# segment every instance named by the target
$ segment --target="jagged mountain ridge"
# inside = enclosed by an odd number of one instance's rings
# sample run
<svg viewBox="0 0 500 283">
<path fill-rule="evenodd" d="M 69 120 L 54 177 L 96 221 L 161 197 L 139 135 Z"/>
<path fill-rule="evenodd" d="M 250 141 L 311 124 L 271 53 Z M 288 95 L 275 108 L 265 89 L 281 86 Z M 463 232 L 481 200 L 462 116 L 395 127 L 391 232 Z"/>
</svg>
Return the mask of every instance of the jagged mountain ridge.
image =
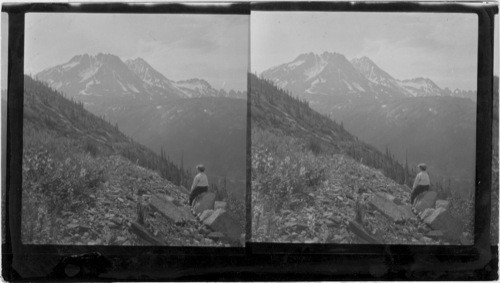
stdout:
<svg viewBox="0 0 500 283">
<path fill-rule="evenodd" d="M 145 102 L 150 101 L 166 100 L 182 98 L 212 96 L 228 96 L 234 93 L 244 97 L 240 92 L 216 90 L 206 81 L 199 79 L 193 79 L 176 82 L 169 79 L 156 70 L 142 58 L 130 59 L 123 62 L 117 55 L 99 53 L 95 55 L 76 55 L 66 63 L 48 68 L 36 74 L 36 78 L 47 82 L 53 88 L 84 102 L 89 107 L 97 107 L 103 100 L 107 100 L 105 96 L 112 96 L 116 101 L 120 98 L 141 100 Z"/>
<path fill-rule="evenodd" d="M 179 89 L 174 86 L 174 82 L 168 79 L 150 65 L 144 59 L 140 58 L 130 59 L 125 61 L 125 63 L 130 70 L 142 80 L 144 89 L 149 93 L 159 95 L 163 95 L 169 98 L 183 98 L 185 97 Z"/>
<path fill-rule="evenodd" d="M 320 103 L 326 100 L 323 96 L 337 96 L 337 101 L 346 101 L 340 98 L 352 99 L 365 98 L 381 99 L 410 97 L 458 95 L 466 91 L 456 90 L 452 92 L 441 89 L 431 80 L 427 78 L 417 78 L 401 80 L 396 79 L 376 65 L 372 60 L 365 56 L 349 60 L 342 54 L 326 52 L 317 54 L 311 52 L 300 55 L 291 62 L 276 66 L 264 71 L 262 76 L 275 82 L 278 86 L 288 89 L 296 95 L 303 97 L 314 103 Z"/>
</svg>

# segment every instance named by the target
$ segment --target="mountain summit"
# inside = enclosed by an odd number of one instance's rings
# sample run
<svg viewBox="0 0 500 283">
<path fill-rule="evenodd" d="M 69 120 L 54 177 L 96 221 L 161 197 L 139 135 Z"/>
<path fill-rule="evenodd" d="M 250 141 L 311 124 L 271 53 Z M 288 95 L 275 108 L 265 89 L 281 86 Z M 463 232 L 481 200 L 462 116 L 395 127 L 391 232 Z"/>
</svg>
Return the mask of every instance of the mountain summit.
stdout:
<svg viewBox="0 0 500 283">
<path fill-rule="evenodd" d="M 437 84 L 430 79 L 421 77 L 403 80 L 396 79 L 377 65 L 369 58 L 365 56 L 348 60 L 343 54 L 326 52 L 319 54 L 312 53 L 303 53 L 290 62 L 269 69 L 263 72 L 262 76 L 273 81 L 280 87 L 288 90 L 297 95 L 310 101 L 312 106 L 326 102 L 330 104 L 333 100 L 340 103 L 354 99 L 385 99 L 430 96 L 472 96 L 458 91 L 453 92 L 441 89 Z"/>
<path fill-rule="evenodd" d="M 35 76 L 39 79 L 48 82 L 50 86 L 70 96 L 100 96 L 110 94 L 124 96 L 134 96 L 146 93 L 146 90 L 143 88 L 141 79 L 134 75 L 118 56 L 110 54 L 100 53 L 96 55 L 90 55 L 86 54 L 75 56 L 66 63 L 44 70 Z"/>
<path fill-rule="evenodd" d="M 96 55 L 83 54 L 75 56 L 67 62 L 44 70 L 35 75 L 38 79 L 46 82 L 53 88 L 64 93 L 70 97 L 76 97 L 88 107 L 96 107 L 107 103 L 111 100 L 115 101 L 132 99 L 146 101 L 159 101 L 182 98 L 199 97 L 213 97 L 220 96 L 227 97 L 232 95 L 243 97 L 240 92 L 218 90 L 214 88 L 205 80 L 196 78 L 176 82 L 167 78 L 142 58 L 129 59 L 124 62 L 116 55 L 100 53 Z"/>
<path fill-rule="evenodd" d="M 300 96 L 329 95 L 339 95 L 364 96 L 370 91 L 369 82 L 362 74 L 357 71 L 344 55 L 336 53 L 325 52 L 320 55 L 312 53 L 301 54 L 296 59 L 291 62 L 274 67 L 263 72 L 262 76 L 273 81 L 280 87 L 290 90 L 295 94 Z"/>
<path fill-rule="evenodd" d="M 135 75 L 141 79 L 143 83 L 143 87 L 150 93 L 158 95 L 164 95 L 170 98 L 178 98 L 185 97 L 181 91 L 174 86 L 172 81 L 168 79 L 163 75 L 152 67 L 148 62 L 141 58 L 137 58 L 135 59 L 130 59 L 125 62 L 130 71 L 132 71 Z"/>
</svg>

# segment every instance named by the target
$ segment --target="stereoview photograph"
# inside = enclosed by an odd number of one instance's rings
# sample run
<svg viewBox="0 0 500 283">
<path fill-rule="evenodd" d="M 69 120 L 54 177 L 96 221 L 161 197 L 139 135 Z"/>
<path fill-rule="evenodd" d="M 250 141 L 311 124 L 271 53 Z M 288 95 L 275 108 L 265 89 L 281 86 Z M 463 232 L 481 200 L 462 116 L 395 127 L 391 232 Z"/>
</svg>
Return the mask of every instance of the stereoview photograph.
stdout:
<svg viewBox="0 0 500 283">
<path fill-rule="evenodd" d="M 26 14 L 22 192 L 22 243 L 29 244 L 97 245 L 148 245 L 232 247 L 244 245 L 245 217 L 247 83 L 249 44 L 249 15 L 129 14 L 40 14 Z"/>
<path fill-rule="evenodd" d="M 446 245 L 473 245 L 475 174 L 477 60 L 477 16 L 470 14 L 309 12 L 257 12 L 252 13 L 251 30 L 251 73 L 250 78 L 251 120 L 252 242 L 304 243 Z"/>
</svg>

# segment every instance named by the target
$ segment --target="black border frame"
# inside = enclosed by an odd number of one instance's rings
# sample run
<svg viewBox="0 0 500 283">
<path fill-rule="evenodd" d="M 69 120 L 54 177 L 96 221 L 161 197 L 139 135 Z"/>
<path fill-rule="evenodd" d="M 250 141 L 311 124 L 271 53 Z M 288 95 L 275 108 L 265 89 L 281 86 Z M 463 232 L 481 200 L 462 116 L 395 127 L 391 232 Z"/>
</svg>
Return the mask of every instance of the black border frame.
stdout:
<svg viewBox="0 0 500 283">
<path fill-rule="evenodd" d="M 3 277 L 8 280 L 49 280 L 68 279 L 56 276 L 46 277 L 63 256 L 98 251 L 113 262 L 114 266 L 104 277 L 77 278 L 73 280 L 181 280 L 317 280 L 348 279 L 352 280 L 379 279 L 391 280 L 396 279 L 496 279 L 498 266 L 498 248 L 490 245 L 490 209 L 492 144 L 493 30 L 494 14 L 499 13 L 496 4 L 417 3 L 309 2 L 280 2 L 276 3 L 239 3 L 226 6 L 167 4 L 61 4 L 5 4 L 2 10 L 9 13 L 8 107 L 7 130 L 7 162 L 6 187 L 8 199 L 6 206 L 6 217 L 8 224 L 2 253 Z M 472 13 L 478 16 L 478 67 L 476 149 L 476 193 L 474 246 L 360 245 L 322 245 L 249 243 L 251 225 L 250 166 L 247 166 L 247 244 L 245 248 L 141 247 L 94 246 L 68 246 L 22 245 L 20 241 L 21 183 L 23 102 L 24 28 L 25 13 L 31 12 L 102 13 L 173 13 L 250 14 L 250 10 L 255 11 L 320 11 L 343 12 L 416 12 L 439 13 Z M 247 156 L 250 156 L 250 135 L 247 139 Z M 249 105 L 247 115 L 251 118 Z M 251 96 L 251 85 L 247 91 Z"/>
</svg>

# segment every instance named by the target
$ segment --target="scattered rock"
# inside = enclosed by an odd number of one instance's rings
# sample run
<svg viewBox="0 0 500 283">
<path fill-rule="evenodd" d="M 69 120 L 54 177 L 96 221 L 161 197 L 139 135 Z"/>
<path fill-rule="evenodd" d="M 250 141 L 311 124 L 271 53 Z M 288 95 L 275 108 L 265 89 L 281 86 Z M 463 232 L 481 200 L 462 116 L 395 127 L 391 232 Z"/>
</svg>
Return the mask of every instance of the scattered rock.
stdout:
<svg viewBox="0 0 500 283">
<path fill-rule="evenodd" d="M 364 228 L 359 224 L 355 222 L 351 221 L 349 221 L 349 225 L 347 226 L 348 230 L 358 237 L 362 242 L 370 244 L 383 244 L 383 242 L 366 232 Z"/>
<path fill-rule="evenodd" d="M 164 199 L 163 200 L 159 197 L 155 195 L 152 195 L 149 201 L 149 205 L 156 211 L 165 217 L 175 222 L 182 222 L 185 220 L 194 218 L 192 214 L 183 210 L 179 209 L 176 205 L 171 202 Z"/>
<path fill-rule="evenodd" d="M 240 237 L 243 231 L 242 231 L 238 221 L 228 213 L 222 209 L 218 209 L 211 214 L 203 223 L 209 227 L 213 230 L 223 233 L 229 239 L 234 242 L 239 242 Z"/>
<path fill-rule="evenodd" d="M 195 215 L 199 214 L 208 209 L 214 209 L 215 197 L 217 196 L 213 193 L 207 192 L 209 193 L 204 193 L 200 195 L 194 200 L 193 204 L 193 208 Z"/>
<path fill-rule="evenodd" d="M 214 206 L 214 210 L 216 210 L 220 208 L 222 209 L 226 209 L 227 205 L 227 203 L 223 201 L 215 201 Z"/>
<path fill-rule="evenodd" d="M 402 206 L 400 205 L 404 205 L 404 203 L 402 199 L 398 197 L 396 198 L 394 198 L 393 202 L 397 205 Z"/>
<path fill-rule="evenodd" d="M 462 234 L 462 224 L 460 220 L 455 218 L 444 208 L 440 207 L 440 208 L 434 210 L 433 213 L 424 219 L 424 222 L 429 225 L 432 229 L 437 230 L 441 230 L 447 238 L 457 240 L 455 239 L 459 239 Z"/>
<path fill-rule="evenodd" d="M 428 217 L 434 213 L 435 209 L 433 208 L 428 208 L 426 209 L 419 214 L 420 219 L 424 220 L 424 219 Z"/>
<path fill-rule="evenodd" d="M 445 209 L 448 209 L 449 205 L 449 201 L 445 200 L 437 200 L 435 206 L 436 209 L 441 207 Z"/>
<path fill-rule="evenodd" d="M 404 215 L 403 217 L 402 212 L 397 205 L 396 205 L 391 201 L 386 198 L 379 195 L 374 195 L 370 202 L 369 202 L 372 207 L 377 210 L 390 219 L 395 222 L 398 222 L 404 220 Z"/>
<path fill-rule="evenodd" d="M 200 216 L 200 221 L 202 221 L 202 222 L 211 215 L 214 211 L 214 210 L 209 209 L 204 211 L 203 211 Z"/>
<path fill-rule="evenodd" d="M 437 193 L 434 191 L 426 191 L 418 196 L 414 202 L 414 207 L 416 210 L 418 214 L 428 208 L 434 208 L 437 198 Z"/>
<path fill-rule="evenodd" d="M 208 238 L 213 240 L 215 241 L 219 241 L 225 238 L 225 235 L 223 233 L 219 232 L 212 232 L 207 235 Z"/>
<path fill-rule="evenodd" d="M 440 230 L 431 230 L 433 231 L 429 231 L 426 235 L 427 237 L 432 238 L 440 238 L 444 237 L 444 233 Z"/>
<path fill-rule="evenodd" d="M 413 213 L 411 205 L 407 204 L 408 205 L 399 205 L 398 207 L 402 213 L 403 218 L 406 219 L 416 219 L 416 215 Z"/>
<path fill-rule="evenodd" d="M 388 201 L 394 202 L 395 198 L 394 196 L 388 193 L 378 193 L 375 195 L 377 195 L 384 198 L 390 200 Z"/>
</svg>

